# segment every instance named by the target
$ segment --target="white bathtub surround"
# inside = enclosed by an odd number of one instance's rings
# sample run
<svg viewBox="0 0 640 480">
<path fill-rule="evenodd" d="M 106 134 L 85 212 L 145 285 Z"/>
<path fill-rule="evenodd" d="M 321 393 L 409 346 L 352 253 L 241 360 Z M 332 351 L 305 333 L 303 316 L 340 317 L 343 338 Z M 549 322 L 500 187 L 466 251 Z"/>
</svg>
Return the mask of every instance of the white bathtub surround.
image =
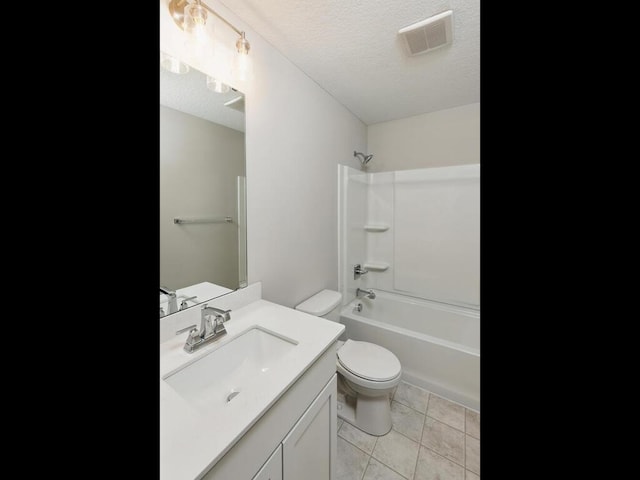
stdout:
<svg viewBox="0 0 640 480">
<path fill-rule="evenodd" d="M 359 298 L 346 305 L 341 312 L 341 322 L 345 325 L 347 338 L 370 342 L 386 348 L 397 356 L 402 366 L 402 377 L 405 381 L 455 401 L 473 410 L 479 410 L 480 388 L 479 311 L 393 294 L 379 290 L 374 300 Z M 409 386 L 399 386 L 395 396 L 413 401 L 409 406 L 424 414 L 425 403 Z M 456 420 L 463 426 L 465 419 L 463 415 Z M 363 309 L 358 313 L 355 307 L 359 302 Z"/>
<path fill-rule="evenodd" d="M 246 303 L 247 299 L 259 292 L 259 285 L 241 290 L 239 297 L 232 294 L 213 301 L 211 305 L 220 308 L 232 308 L 231 319 L 225 323 L 227 335 L 191 354 L 185 352 L 183 348 L 187 333 L 172 337 L 160 344 L 160 442 L 161 478 L 165 480 L 198 478 L 222 457 L 300 377 L 308 367 L 323 355 L 340 335 L 345 327 L 337 323 L 330 322 L 260 299 Z M 224 347 L 240 335 L 255 325 L 298 342 L 272 370 L 265 373 L 265 377 L 229 402 L 222 408 L 200 409 L 181 396 L 163 379 L 186 364 Z M 193 323 L 199 324 L 200 308 L 196 307 L 169 317 L 170 322 L 179 328 Z M 199 320 L 194 323 L 192 310 Z"/>
<path fill-rule="evenodd" d="M 479 309 L 480 297 L 480 165 L 458 166 L 412 170 L 395 172 L 394 184 L 393 215 L 394 240 L 392 252 L 380 252 L 390 256 L 393 262 L 393 290 L 427 299 Z"/>
<path fill-rule="evenodd" d="M 456 166 L 364 174 L 346 166 L 339 166 L 340 202 L 340 288 L 345 299 L 354 298 L 356 287 L 377 289 L 474 309 L 479 309 L 479 192 L 480 165 Z M 358 264 L 371 266 L 369 273 L 358 278 L 353 277 L 352 266 Z"/>
<path fill-rule="evenodd" d="M 480 446 L 478 425 L 480 420 L 480 413 L 465 408 L 435 394 L 401 381 L 392 400 L 393 423 L 391 431 L 386 435 L 378 437 L 368 435 L 345 422 L 340 425 L 338 430 L 339 442 L 337 480 L 351 480 L 355 479 L 372 480 L 434 480 L 459 480 L 478 479 L 480 470 L 479 457 Z M 459 429 L 455 425 L 460 425 L 456 416 L 446 417 L 443 422 L 430 415 L 442 413 L 442 405 L 461 407 L 463 418 L 474 418 Z M 426 415 L 414 409 L 410 405 L 424 409 Z M 453 425 L 446 422 L 453 421 Z"/>
</svg>

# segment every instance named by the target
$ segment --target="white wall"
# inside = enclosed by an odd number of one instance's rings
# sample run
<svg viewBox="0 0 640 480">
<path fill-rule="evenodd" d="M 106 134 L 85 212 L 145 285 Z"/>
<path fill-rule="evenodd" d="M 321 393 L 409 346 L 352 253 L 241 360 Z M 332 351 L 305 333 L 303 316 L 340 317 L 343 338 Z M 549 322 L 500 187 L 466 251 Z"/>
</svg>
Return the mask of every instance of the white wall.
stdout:
<svg viewBox="0 0 640 480">
<path fill-rule="evenodd" d="M 263 298 L 287 306 L 293 306 L 323 288 L 338 289 L 337 186 L 337 163 L 359 166 L 352 152 L 366 150 L 366 126 L 236 16 L 218 2 L 206 0 L 209 5 L 237 27 L 244 30 L 251 45 L 250 56 L 253 66 L 253 79 L 245 83 L 234 81 L 225 66 L 225 52 L 218 51 L 218 56 L 189 54 L 180 31 L 169 16 L 165 0 L 160 0 L 160 49 L 170 54 L 181 56 L 194 67 L 225 80 L 246 94 L 246 130 L 248 273 L 249 283 L 261 281 Z M 215 31 L 224 38 L 222 45 L 234 46 L 236 35 L 222 24 L 217 24 Z"/>
<path fill-rule="evenodd" d="M 239 285 L 238 257 L 237 176 L 244 176 L 244 133 L 184 113 L 161 105 L 160 110 L 160 284 L 174 290 L 207 281 L 233 289 Z M 233 218 L 233 223 L 178 225 L 173 223 L 173 217 L 208 217 L 229 216 Z"/>
<path fill-rule="evenodd" d="M 368 165 L 368 172 L 377 172 L 480 163 L 480 103 L 475 103 L 444 110 L 371 125 L 367 129 L 367 153 L 375 155 Z"/>
</svg>

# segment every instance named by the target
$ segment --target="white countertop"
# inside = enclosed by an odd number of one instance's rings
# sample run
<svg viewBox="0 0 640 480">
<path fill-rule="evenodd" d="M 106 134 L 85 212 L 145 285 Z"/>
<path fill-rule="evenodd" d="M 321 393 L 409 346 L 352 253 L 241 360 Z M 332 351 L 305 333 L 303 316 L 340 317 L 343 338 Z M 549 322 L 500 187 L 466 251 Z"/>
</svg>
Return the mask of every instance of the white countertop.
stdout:
<svg viewBox="0 0 640 480">
<path fill-rule="evenodd" d="M 165 480 L 189 480 L 199 478 L 229 450 L 242 436 L 322 354 L 342 333 L 345 327 L 341 324 L 313 316 L 263 300 L 257 300 L 233 311 L 230 320 L 224 324 L 228 334 L 191 354 L 183 350 L 187 334 L 186 332 L 160 344 L 160 479 Z M 262 383 L 248 396 L 239 395 L 232 401 L 223 406 L 206 411 L 199 410 L 182 397 L 162 378 L 184 364 L 223 346 L 253 326 L 259 326 L 295 340 L 299 342 L 270 378 Z"/>
</svg>

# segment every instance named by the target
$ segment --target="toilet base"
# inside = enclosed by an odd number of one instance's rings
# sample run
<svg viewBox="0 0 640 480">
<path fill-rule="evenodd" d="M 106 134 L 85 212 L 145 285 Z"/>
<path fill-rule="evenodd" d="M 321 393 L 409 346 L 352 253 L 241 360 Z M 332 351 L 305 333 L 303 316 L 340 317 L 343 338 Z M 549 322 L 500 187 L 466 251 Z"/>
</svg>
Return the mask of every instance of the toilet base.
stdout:
<svg viewBox="0 0 640 480">
<path fill-rule="evenodd" d="M 370 397 L 360 394 L 355 398 L 340 391 L 339 388 L 337 399 L 337 416 L 341 419 L 370 435 L 379 436 L 387 434 L 391 429 L 392 425 L 390 407 L 390 399 L 388 395 L 384 395 L 375 397 Z"/>
<path fill-rule="evenodd" d="M 352 397 L 348 397 L 343 394 L 338 393 L 337 400 L 337 417 L 355 426 L 355 401 Z"/>
</svg>

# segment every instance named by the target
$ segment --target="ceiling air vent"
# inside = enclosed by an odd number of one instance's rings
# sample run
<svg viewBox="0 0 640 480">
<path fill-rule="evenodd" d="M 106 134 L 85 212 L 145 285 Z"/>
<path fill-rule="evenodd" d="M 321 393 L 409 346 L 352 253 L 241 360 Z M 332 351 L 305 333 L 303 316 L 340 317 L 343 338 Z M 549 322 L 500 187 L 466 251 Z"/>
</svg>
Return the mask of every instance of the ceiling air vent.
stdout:
<svg viewBox="0 0 640 480">
<path fill-rule="evenodd" d="M 411 56 L 425 53 L 440 47 L 451 43 L 452 39 L 452 10 L 448 10 L 406 27 L 400 29 L 398 33 L 403 39 L 408 51 Z"/>
</svg>

